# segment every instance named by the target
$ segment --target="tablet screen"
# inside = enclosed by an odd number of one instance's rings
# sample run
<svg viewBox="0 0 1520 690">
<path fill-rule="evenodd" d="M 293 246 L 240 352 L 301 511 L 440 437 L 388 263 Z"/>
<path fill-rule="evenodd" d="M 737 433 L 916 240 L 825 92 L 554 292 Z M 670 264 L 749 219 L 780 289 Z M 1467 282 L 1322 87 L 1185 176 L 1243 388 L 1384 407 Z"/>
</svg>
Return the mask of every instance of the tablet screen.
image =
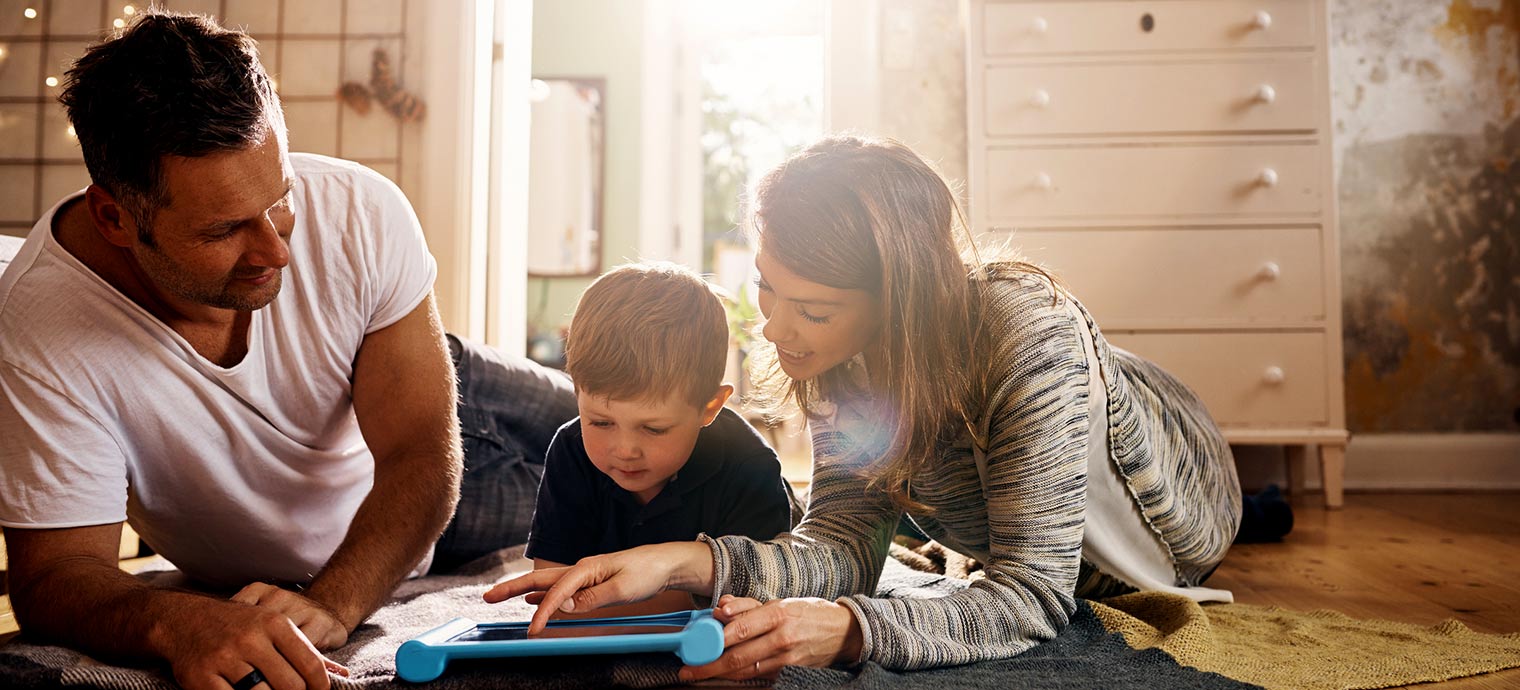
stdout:
<svg viewBox="0 0 1520 690">
<path fill-rule="evenodd" d="M 488 627 L 483 625 L 467 631 L 449 640 L 451 642 L 478 642 L 557 638 L 573 638 L 618 635 L 664 633 L 680 633 L 684 626 L 664 625 L 628 626 L 624 625 L 564 627 L 549 627 L 537 635 L 529 636 L 525 627 L 517 626 Z"/>
</svg>

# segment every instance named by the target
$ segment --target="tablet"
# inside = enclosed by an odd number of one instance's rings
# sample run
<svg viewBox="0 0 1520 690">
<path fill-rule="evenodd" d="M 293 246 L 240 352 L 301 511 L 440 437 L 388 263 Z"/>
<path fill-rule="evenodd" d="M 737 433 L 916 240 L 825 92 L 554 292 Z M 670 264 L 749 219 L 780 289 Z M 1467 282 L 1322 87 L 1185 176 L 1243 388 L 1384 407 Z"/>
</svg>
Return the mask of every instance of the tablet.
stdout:
<svg viewBox="0 0 1520 690">
<path fill-rule="evenodd" d="M 465 618 L 457 618 L 402 644 L 396 654 L 397 676 L 408 682 L 425 682 L 438 679 L 451 659 L 634 653 L 639 652 L 672 652 L 688 665 L 701 665 L 717 660 L 724 650 L 723 626 L 712 617 L 712 609 L 664 614 L 611 618 L 552 620 L 541 634 L 527 635 L 528 622 L 479 623 Z"/>
</svg>

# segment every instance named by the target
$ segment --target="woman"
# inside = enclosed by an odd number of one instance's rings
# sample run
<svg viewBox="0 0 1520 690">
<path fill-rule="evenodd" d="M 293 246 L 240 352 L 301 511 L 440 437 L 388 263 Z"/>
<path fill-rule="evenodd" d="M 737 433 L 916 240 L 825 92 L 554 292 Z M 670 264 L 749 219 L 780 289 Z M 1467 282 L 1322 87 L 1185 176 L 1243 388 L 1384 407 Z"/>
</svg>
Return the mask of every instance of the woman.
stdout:
<svg viewBox="0 0 1520 690">
<path fill-rule="evenodd" d="M 767 174 L 756 191 L 753 218 L 764 329 L 793 397 L 809 416 L 814 448 L 813 488 L 807 516 L 795 530 L 765 543 L 736 536 L 642 547 L 503 582 L 485 595 L 492 602 L 529 592 L 538 627 L 556 610 L 575 611 L 643 599 L 669 588 L 720 598 L 717 615 L 725 624 L 727 651 L 714 664 L 682 670 L 682 680 L 768 676 L 785 664 L 821 665 L 874 661 L 890 669 L 921 669 L 1011 656 L 1060 633 L 1078 598 L 1138 589 L 1175 591 L 1202 600 L 1228 600 L 1230 594 L 1198 587 L 1223 557 L 1239 522 L 1240 494 L 1229 448 L 1194 394 L 1145 360 L 1109 346 L 1083 307 L 1037 267 L 1022 263 L 967 260 L 957 246 L 958 217 L 953 192 L 931 166 L 901 144 L 842 136 L 820 141 Z M 984 562 L 987 576 L 960 593 L 938 599 L 906 600 L 871 597 L 903 511 L 932 538 Z"/>
</svg>

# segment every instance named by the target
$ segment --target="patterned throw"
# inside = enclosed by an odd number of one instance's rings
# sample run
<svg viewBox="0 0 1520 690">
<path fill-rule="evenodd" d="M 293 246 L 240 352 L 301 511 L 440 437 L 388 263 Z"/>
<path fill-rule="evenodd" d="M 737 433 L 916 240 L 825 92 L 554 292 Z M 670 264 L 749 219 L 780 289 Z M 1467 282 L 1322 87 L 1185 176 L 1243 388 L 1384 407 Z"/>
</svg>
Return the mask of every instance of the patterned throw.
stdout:
<svg viewBox="0 0 1520 690">
<path fill-rule="evenodd" d="M 1483 635 L 1451 621 L 1431 628 L 1381 621 L 1360 621 L 1327 611 L 1303 613 L 1240 604 L 1200 606 L 1181 597 L 1143 592 L 1098 602 L 1079 601 L 1070 623 L 1057 638 L 1010 659 L 913 672 L 893 672 L 871 663 L 854 670 L 787 668 L 775 682 L 776 688 L 1086 688 L 1113 690 L 1149 688 L 1233 689 L 1242 688 L 1378 688 L 1466 676 L 1520 666 L 1520 635 Z M 333 658 L 352 669 L 352 679 L 333 678 L 335 689 L 412 689 L 661 687 L 674 684 L 678 663 L 669 655 L 485 661 L 455 664 L 435 683 L 414 686 L 394 678 L 393 653 L 403 641 L 459 615 L 482 621 L 526 619 L 530 608 L 519 600 L 491 606 L 478 598 L 488 584 L 529 567 L 518 546 L 478 561 L 458 576 L 424 578 L 403 584 L 394 600 L 369 620 Z M 122 690 L 173 690 L 172 680 L 161 670 L 105 666 L 73 651 L 16 640 L 0 648 L 0 682 L 6 688 L 92 688 Z M 889 559 L 878 588 L 878 595 L 905 600 L 943 596 L 966 588 L 966 581 L 913 570 Z"/>
</svg>

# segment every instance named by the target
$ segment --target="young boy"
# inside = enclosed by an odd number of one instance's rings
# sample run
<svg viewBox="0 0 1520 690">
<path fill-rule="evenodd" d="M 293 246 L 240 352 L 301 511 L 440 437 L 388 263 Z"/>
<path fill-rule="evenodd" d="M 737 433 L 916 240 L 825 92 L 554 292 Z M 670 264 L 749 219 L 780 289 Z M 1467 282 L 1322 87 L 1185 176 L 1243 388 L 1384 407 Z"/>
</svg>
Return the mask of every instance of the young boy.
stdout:
<svg viewBox="0 0 1520 690">
<path fill-rule="evenodd" d="M 559 428 L 548 449 L 526 553 L 539 568 L 573 564 L 581 558 L 654 543 L 694 540 L 700 533 L 769 539 L 791 528 L 793 494 L 781 476 L 776 454 L 743 419 L 723 406 L 735 389 L 722 381 L 730 335 L 721 299 L 705 281 L 685 267 L 662 263 L 624 265 L 604 274 L 583 293 L 573 315 L 565 345 L 566 368 L 575 386 L 579 416 Z M 599 610 L 594 615 L 625 615 L 690 608 L 689 596 L 678 592 L 663 595 L 637 609 Z"/>
</svg>

